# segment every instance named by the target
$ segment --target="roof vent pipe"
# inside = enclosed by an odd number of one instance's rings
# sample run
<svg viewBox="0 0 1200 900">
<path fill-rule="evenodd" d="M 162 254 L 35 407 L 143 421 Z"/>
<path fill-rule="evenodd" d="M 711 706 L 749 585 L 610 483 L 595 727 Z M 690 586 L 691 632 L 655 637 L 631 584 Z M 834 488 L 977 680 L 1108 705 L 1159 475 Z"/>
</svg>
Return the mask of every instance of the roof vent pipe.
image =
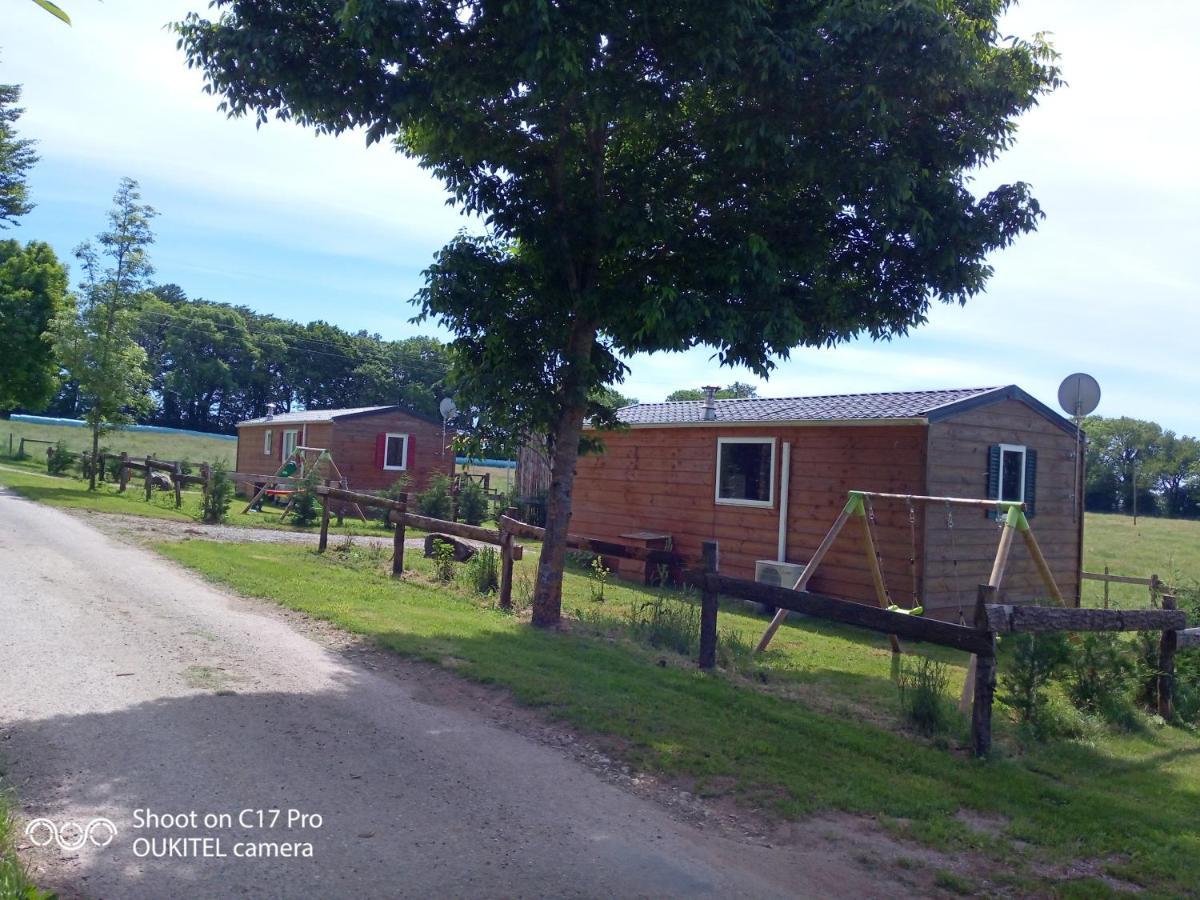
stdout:
<svg viewBox="0 0 1200 900">
<path fill-rule="evenodd" d="M 266 404 L 266 419 L 272 419 L 274 415 L 276 404 L 272 402 Z"/>
<path fill-rule="evenodd" d="M 716 419 L 715 394 L 719 387 L 710 385 L 702 388 L 704 394 L 703 419 L 706 421 L 712 421 Z"/>
</svg>

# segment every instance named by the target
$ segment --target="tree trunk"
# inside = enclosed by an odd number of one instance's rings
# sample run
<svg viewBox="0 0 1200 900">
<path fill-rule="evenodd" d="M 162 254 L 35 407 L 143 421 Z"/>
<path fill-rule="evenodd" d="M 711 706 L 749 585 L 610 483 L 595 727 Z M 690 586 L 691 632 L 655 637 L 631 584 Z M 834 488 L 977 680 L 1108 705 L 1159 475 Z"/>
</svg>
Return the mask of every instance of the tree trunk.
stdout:
<svg viewBox="0 0 1200 900">
<path fill-rule="evenodd" d="M 99 437 L 99 425 L 94 425 L 92 429 L 92 463 L 89 469 L 89 491 L 96 491 L 98 453 Z"/>
</svg>

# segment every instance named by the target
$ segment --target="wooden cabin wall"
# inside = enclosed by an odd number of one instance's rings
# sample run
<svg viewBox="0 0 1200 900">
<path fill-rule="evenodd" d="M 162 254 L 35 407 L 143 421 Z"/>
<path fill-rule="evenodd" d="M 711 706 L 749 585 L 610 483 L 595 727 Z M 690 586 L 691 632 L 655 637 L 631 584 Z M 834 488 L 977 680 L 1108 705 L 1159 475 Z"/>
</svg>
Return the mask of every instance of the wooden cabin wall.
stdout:
<svg viewBox="0 0 1200 900">
<path fill-rule="evenodd" d="M 1022 445 L 1037 451 L 1035 513 L 1029 521 L 1064 596 L 1071 603 L 1079 595 L 1080 521 L 1072 518 L 1075 439 L 1063 429 L 1017 400 L 1006 400 L 957 415 L 929 426 L 929 488 L 932 495 L 987 498 L 989 446 L 1002 443 Z M 960 605 L 969 619 L 978 584 L 987 582 L 1000 538 L 997 522 L 983 511 L 955 509 L 953 532 L 946 528 L 944 508 L 931 508 L 927 522 L 927 607 L 938 617 L 956 620 Z M 1002 602 L 1044 601 L 1047 594 L 1020 537 L 1016 539 L 999 596 Z M 953 561 L 958 558 L 957 577 Z"/>
<path fill-rule="evenodd" d="M 351 490 L 372 491 L 387 489 L 404 474 L 412 478 L 411 490 L 420 491 L 426 487 L 431 476 L 438 473 L 453 475 L 455 467 L 455 454 L 449 447 L 449 434 L 444 445 L 442 425 L 397 412 L 346 418 L 334 421 L 331 450 L 336 463 L 348 481 Z M 407 471 L 385 470 L 376 465 L 376 438 L 381 433 L 409 433 L 411 442 Z"/>
<path fill-rule="evenodd" d="M 650 530 L 671 534 L 678 551 L 698 558 L 702 540 L 719 540 L 721 571 L 738 577 L 753 578 L 756 559 L 776 559 L 783 442 L 792 443 L 787 560 L 802 563 L 810 557 L 844 505 L 850 489 L 912 493 L 924 490 L 926 430 L 923 425 L 764 427 L 722 427 L 638 428 L 604 435 L 605 452 L 580 458 L 571 527 L 573 533 L 617 541 L 623 531 Z M 774 504 L 769 508 L 731 506 L 715 503 L 717 437 L 767 437 L 776 438 L 776 486 Z M 812 590 L 871 603 L 875 602 L 858 523 L 853 521 L 836 543 L 810 584 Z M 912 532 L 904 504 L 878 503 L 876 534 L 893 600 L 907 607 L 911 597 Z M 922 555 L 923 521 L 917 508 L 916 529 L 918 578 Z"/>
</svg>

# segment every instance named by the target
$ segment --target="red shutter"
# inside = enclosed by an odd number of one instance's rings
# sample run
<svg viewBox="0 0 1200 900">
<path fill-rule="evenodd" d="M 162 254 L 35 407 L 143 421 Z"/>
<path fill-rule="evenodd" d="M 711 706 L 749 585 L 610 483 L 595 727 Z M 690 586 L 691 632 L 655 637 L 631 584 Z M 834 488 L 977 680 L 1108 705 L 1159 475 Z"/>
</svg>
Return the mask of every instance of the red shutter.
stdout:
<svg viewBox="0 0 1200 900">
<path fill-rule="evenodd" d="M 386 433 L 377 434 L 375 456 L 376 467 L 380 469 L 384 468 L 386 460 L 386 451 L 387 437 Z"/>
<path fill-rule="evenodd" d="M 413 437 L 410 433 L 407 438 L 405 452 L 404 466 L 406 470 L 410 470 L 412 466 L 411 462 L 413 458 Z"/>
</svg>

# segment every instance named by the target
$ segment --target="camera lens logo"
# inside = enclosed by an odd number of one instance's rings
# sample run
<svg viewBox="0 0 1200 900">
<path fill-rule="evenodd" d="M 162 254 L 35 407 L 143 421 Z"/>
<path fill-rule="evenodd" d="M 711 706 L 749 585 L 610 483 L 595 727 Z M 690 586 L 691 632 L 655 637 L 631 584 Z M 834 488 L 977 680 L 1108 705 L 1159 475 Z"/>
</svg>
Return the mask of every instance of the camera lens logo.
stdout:
<svg viewBox="0 0 1200 900">
<path fill-rule="evenodd" d="M 81 825 L 74 821 L 66 821 L 60 825 L 49 819 L 40 818 L 30 821 L 25 829 L 25 836 L 36 846 L 42 847 L 54 843 L 62 850 L 73 851 L 81 849 L 89 842 L 99 848 L 107 847 L 117 835 L 117 828 L 109 818 L 99 817 Z"/>
</svg>

